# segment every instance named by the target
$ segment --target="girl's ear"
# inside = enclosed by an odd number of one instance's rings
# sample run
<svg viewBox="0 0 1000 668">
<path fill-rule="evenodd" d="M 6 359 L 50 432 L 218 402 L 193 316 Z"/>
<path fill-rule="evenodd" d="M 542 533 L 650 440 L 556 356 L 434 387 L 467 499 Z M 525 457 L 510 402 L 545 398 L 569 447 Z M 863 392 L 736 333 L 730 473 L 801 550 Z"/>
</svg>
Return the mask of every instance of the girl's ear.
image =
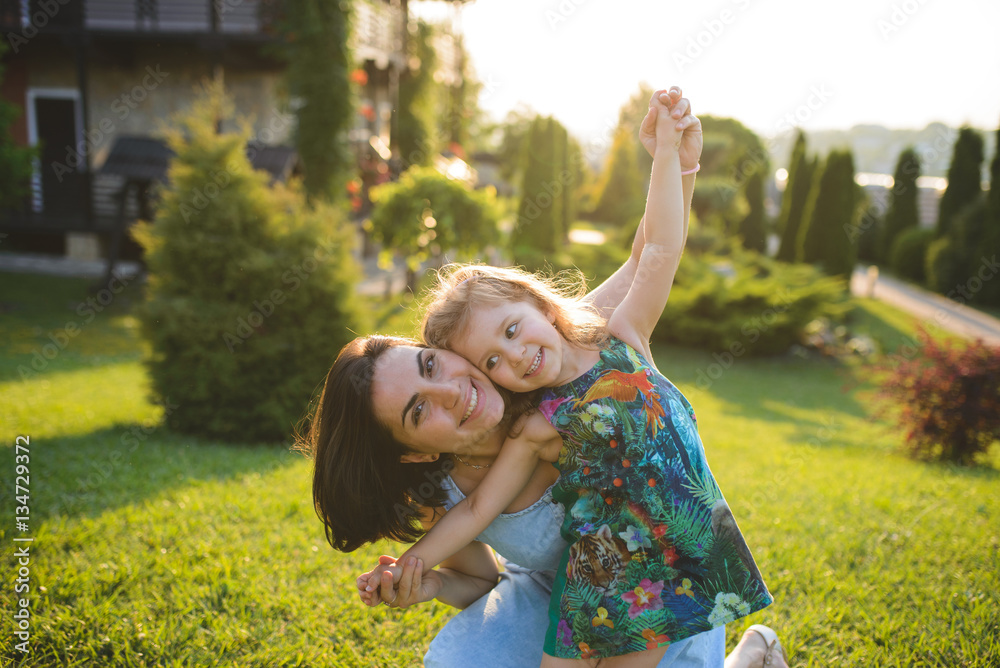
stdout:
<svg viewBox="0 0 1000 668">
<path fill-rule="evenodd" d="M 428 463 L 437 461 L 441 455 L 437 454 L 408 453 L 400 456 L 400 461 L 403 463 Z"/>
</svg>

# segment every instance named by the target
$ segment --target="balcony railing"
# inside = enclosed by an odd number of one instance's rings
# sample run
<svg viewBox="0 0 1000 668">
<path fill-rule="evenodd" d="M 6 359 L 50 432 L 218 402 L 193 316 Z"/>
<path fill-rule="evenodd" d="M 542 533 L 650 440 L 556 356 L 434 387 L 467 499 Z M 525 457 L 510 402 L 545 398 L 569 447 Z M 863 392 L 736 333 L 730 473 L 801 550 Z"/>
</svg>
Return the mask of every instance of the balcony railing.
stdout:
<svg viewBox="0 0 1000 668">
<path fill-rule="evenodd" d="M 0 23 L 5 29 L 18 28 L 43 32 L 73 32 L 77 31 L 143 33 L 219 33 L 237 35 L 256 35 L 270 32 L 278 4 L 277 0 L 0 0 Z"/>
</svg>

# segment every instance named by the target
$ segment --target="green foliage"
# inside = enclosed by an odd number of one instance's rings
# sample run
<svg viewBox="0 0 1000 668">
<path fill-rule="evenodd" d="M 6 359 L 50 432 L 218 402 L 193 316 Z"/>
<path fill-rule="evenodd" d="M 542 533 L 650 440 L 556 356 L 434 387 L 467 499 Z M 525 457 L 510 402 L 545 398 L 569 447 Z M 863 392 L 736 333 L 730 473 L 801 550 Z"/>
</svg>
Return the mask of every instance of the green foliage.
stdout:
<svg viewBox="0 0 1000 668">
<path fill-rule="evenodd" d="M 778 222 L 778 228 L 781 235 L 781 240 L 776 259 L 788 262 L 800 260 L 797 254 L 797 239 L 807 200 L 811 190 L 813 178 L 817 165 L 817 159 L 807 157 L 807 142 L 805 132 L 798 130 L 788 172 L 789 176 L 782 199 L 781 211 Z"/>
<path fill-rule="evenodd" d="M 817 263 L 828 274 L 849 277 L 853 269 L 856 256 L 854 219 L 859 199 L 854 177 L 853 159 L 849 150 L 831 152 L 815 183 L 804 213 L 804 223 L 800 228 L 798 241 L 802 262 Z"/>
<path fill-rule="evenodd" d="M 0 210 L 20 207 L 30 192 L 30 183 L 33 167 L 33 161 L 37 154 L 36 149 L 15 144 L 12 138 L 10 129 L 15 120 L 21 115 L 22 111 L 18 106 L 0 98 Z M 0 81 L 2 81 L 4 72 L 2 61 L 6 52 L 9 48 L 5 42 L 0 42 Z"/>
<path fill-rule="evenodd" d="M 894 356 L 883 361 L 881 367 L 886 373 L 881 382 L 881 397 L 894 407 L 901 402 L 902 408 L 896 415 L 896 422 L 905 432 L 904 446 L 910 455 L 918 459 L 945 461 L 965 465 L 973 464 L 979 455 L 985 453 L 994 442 L 1000 440 L 1000 348 L 987 346 L 980 340 L 967 344 L 938 343 L 922 330 L 918 334 L 921 355 L 912 357 Z"/>
<path fill-rule="evenodd" d="M 950 237 L 945 236 L 932 241 L 927 247 L 924 262 L 924 276 L 927 286 L 936 291 L 945 294 L 955 287 L 961 280 L 963 266 L 959 249 Z"/>
<path fill-rule="evenodd" d="M 518 182 L 523 181 L 523 171 L 526 165 L 527 144 L 532 125 L 538 116 L 529 109 L 520 107 L 508 112 L 502 125 L 502 136 L 497 154 L 500 164 L 500 172 L 502 177 L 509 182 Z"/>
<path fill-rule="evenodd" d="M 709 116 L 700 116 L 703 126 L 705 145 L 700 161 L 701 166 L 692 203 L 692 209 L 703 223 L 711 228 L 735 235 L 739 223 L 750 212 L 744 193 L 744 187 L 750 176 L 760 170 L 769 173 L 769 156 L 765 145 L 755 133 L 735 119 Z"/>
<path fill-rule="evenodd" d="M 296 102 L 295 146 L 304 166 L 304 186 L 310 201 L 318 199 L 337 199 L 354 163 L 347 149 L 346 136 L 353 122 L 354 98 L 349 81 L 349 70 L 354 64 L 348 46 L 350 4 L 343 2 L 326 2 L 319 0 L 289 0 L 282 5 L 285 16 L 283 31 L 286 37 L 282 55 L 287 61 L 286 76 L 289 93 Z"/>
<path fill-rule="evenodd" d="M 620 109 L 619 114 L 618 128 L 623 129 L 630 134 L 633 138 L 637 136 L 640 124 L 647 114 L 654 89 L 646 83 L 642 83 L 639 88 Z M 641 190 L 647 190 L 652 166 L 653 158 L 640 142 L 634 140 L 634 147 L 636 158 L 637 171 L 643 180 Z"/>
<path fill-rule="evenodd" d="M 889 255 L 883 252 L 881 244 L 884 236 L 885 220 L 880 214 L 880 207 L 872 203 L 866 198 L 867 203 L 863 208 L 857 229 L 857 250 L 858 258 L 874 263 L 880 263 Z"/>
<path fill-rule="evenodd" d="M 354 337 L 350 329 L 363 325 L 352 302 L 357 271 L 349 251 L 352 237 L 336 211 L 326 205 L 308 206 L 298 188 L 269 187 L 267 174 L 252 169 L 243 150 L 249 133 L 216 135 L 215 120 L 229 115 L 230 104 L 215 86 L 193 104 L 191 111 L 175 120 L 167 140 L 176 153 L 154 222 L 136 224 L 133 235 L 144 248 L 149 274 L 147 301 L 139 312 L 143 333 L 151 348 L 148 366 L 155 401 L 178 408 L 167 411 L 166 424 L 179 432 L 236 441 L 276 441 L 288 439 L 320 377 L 341 345 Z"/>
<path fill-rule="evenodd" d="M 937 227 L 938 235 L 947 234 L 952 226 L 954 217 L 966 206 L 976 199 L 981 191 L 981 164 L 984 158 L 984 150 L 983 139 L 979 133 L 970 127 L 962 127 L 959 132 L 954 149 L 952 160 L 947 173 L 948 185 L 940 201 Z"/>
<path fill-rule="evenodd" d="M 810 265 L 782 263 L 736 245 L 722 251 L 698 255 L 690 253 L 683 255 L 667 305 L 653 334 L 654 338 L 662 341 L 715 351 L 730 351 L 735 355 L 769 355 L 783 352 L 799 340 L 806 326 L 818 317 L 838 318 L 844 311 L 844 281 L 838 278 L 826 277 Z"/>
<path fill-rule="evenodd" d="M 892 245 L 889 256 L 889 265 L 893 272 L 900 277 L 921 283 L 925 280 L 925 263 L 928 247 L 935 237 L 934 229 L 924 228 L 913 228 L 899 234 Z"/>
<path fill-rule="evenodd" d="M 526 157 L 522 194 L 518 209 L 517 220 L 511 240 L 515 261 L 531 269 L 539 269 L 562 244 L 568 231 L 564 230 L 566 219 L 563 209 L 565 200 L 575 188 L 576 167 L 567 164 L 568 137 L 565 128 L 551 117 L 536 117 L 529 130 L 525 147 Z"/>
<path fill-rule="evenodd" d="M 394 138 L 404 169 L 412 165 L 428 166 L 436 150 L 437 141 L 435 135 L 437 94 L 434 74 L 438 66 L 438 58 L 432 44 L 433 27 L 421 19 L 415 23 L 415 31 L 407 43 L 411 65 L 416 63 L 416 67 L 409 67 L 400 74 L 399 85 L 399 108 L 396 118 L 396 133 Z"/>
<path fill-rule="evenodd" d="M 889 195 L 889 205 L 887 210 L 879 244 L 879 258 L 888 257 L 894 241 L 905 230 L 917 227 L 919 223 L 917 200 L 918 196 L 917 179 L 920 175 L 920 162 L 919 157 L 913 148 L 908 148 L 900 154 L 893 177 L 894 183 Z"/>
<path fill-rule="evenodd" d="M 480 255 L 484 249 L 498 241 L 497 225 L 499 216 L 495 194 L 491 189 L 473 190 L 460 181 L 448 178 L 432 168 L 410 167 L 396 183 L 387 183 L 371 190 L 371 197 L 374 204 L 370 225 L 374 238 L 383 248 L 404 258 L 412 270 L 431 257 L 450 250 L 469 257 Z"/>
<path fill-rule="evenodd" d="M 432 638 L 457 611 L 437 601 L 402 610 L 362 607 L 353 592 L 356 575 L 371 568 L 381 554 L 399 555 L 406 546 L 382 542 L 345 555 L 329 551 L 310 503 L 311 462 L 282 449 L 220 444 L 153 429 L 163 412 L 144 401 L 148 383 L 138 360 L 143 346 L 123 295 L 85 327 L 39 377 L 21 381 L 14 370 L 74 313 L 65 306 L 88 299 L 87 280 L 5 273 L 0 280 L 0 301 L 10 307 L 0 320 L 0 402 L 5 408 L 1 439 L 11 448 L 16 434 L 31 434 L 32 534 L 46 538 L 31 598 L 33 627 L 29 665 L 172 666 L 401 666 L 418 665 Z M 653 344 L 654 359 L 693 403 L 714 473 L 778 602 L 766 612 L 771 626 L 789 631 L 781 636 L 794 666 L 894 666 L 939 665 L 991 668 L 1000 663 L 999 573 L 992 536 L 1000 520 L 1000 478 L 994 469 L 915 463 L 892 453 L 902 439 L 901 429 L 870 419 L 868 390 L 843 391 L 844 382 L 868 382 L 870 365 L 832 365 L 826 359 L 740 359 L 707 391 L 697 383 L 699 371 L 716 362 L 711 353 Z M 894 317 L 893 342 L 911 335 L 914 319 L 882 303 L 870 307 L 872 320 Z M 728 648 L 735 646 L 752 617 L 726 627 Z M 17 572 L 15 549 L 0 552 L 0 571 Z M 7 663 L 14 646 L 6 642 L 0 654 Z M 136 432 L 142 443 L 130 452 Z"/>
<path fill-rule="evenodd" d="M 991 164 L 991 183 L 987 201 L 986 218 L 982 238 L 979 249 L 979 255 L 988 259 L 994 258 L 1000 251 L 1000 127 L 996 132 L 995 154 Z M 1000 281 L 996 277 L 985 282 L 978 298 L 981 303 L 994 306 L 1000 306 Z"/>
<path fill-rule="evenodd" d="M 757 169 L 747 180 L 745 188 L 745 195 L 749 208 L 749 213 L 741 222 L 738 231 L 744 247 L 748 249 L 764 253 L 767 247 L 766 213 L 764 205 L 764 187 L 762 169 Z"/>
<path fill-rule="evenodd" d="M 610 153 L 601 176 L 596 206 L 592 214 L 594 219 L 608 222 L 624 227 L 635 224 L 642 216 L 645 208 L 645 194 L 642 187 L 645 177 L 639 172 L 636 157 L 635 145 L 637 141 L 634 132 L 620 125 L 615 133 Z"/>
</svg>

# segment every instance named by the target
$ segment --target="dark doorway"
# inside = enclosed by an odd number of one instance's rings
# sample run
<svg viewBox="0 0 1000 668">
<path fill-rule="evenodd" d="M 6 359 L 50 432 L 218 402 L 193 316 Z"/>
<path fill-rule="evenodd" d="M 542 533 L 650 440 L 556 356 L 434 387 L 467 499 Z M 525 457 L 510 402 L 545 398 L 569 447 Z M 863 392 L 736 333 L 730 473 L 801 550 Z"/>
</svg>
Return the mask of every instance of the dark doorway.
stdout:
<svg viewBox="0 0 1000 668">
<path fill-rule="evenodd" d="M 85 179 L 82 170 L 84 157 L 79 151 L 76 129 L 76 99 L 36 97 L 34 103 L 34 111 L 39 142 L 41 146 L 39 165 L 42 209 L 41 213 L 46 217 L 73 218 L 85 219 L 84 196 Z"/>
</svg>

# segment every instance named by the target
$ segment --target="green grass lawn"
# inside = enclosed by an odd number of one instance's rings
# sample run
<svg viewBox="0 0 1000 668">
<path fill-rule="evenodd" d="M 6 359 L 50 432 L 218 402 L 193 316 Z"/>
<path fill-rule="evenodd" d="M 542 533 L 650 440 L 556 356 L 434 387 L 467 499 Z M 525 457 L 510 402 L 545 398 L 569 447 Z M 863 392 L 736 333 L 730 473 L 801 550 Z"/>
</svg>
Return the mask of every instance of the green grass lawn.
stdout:
<svg viewBox="0 0 1000 668">
<path fill-rule="evenodd" d="M 379 553 L 404 549 L 383 543 L 345 556 L 329 548 L 310 504 L 310 462 L 280 447 L 236 446 L 172 435 L 156 427 L 160 409 L 147 403 L 141 344 L 129 306 L 140 298 L 138 286 L 130 286 L 89 323 L 76 310 L 86 298 L 86 281 L 0 274 L 0 412 L 7 476 L 0 492 L 7 521 L 0 524 L 0 569 L 16 572 L 15 537 L 30 535 L 31 666 L 418 666 L 429 641 L 454 611 L 435 602 L 403 612 L 361 607 L 352 594 L 354 576 L 372 565 Z M 735 359 L 708 388 L 695 382 L 716 361 L 711 354 L 662 346 L 655 351 L 660 368 L 687 394 L 697 412 L 709 459 L 777 603 L 728 629 L 730 649 L 750 622 L 776 627 L 796 666 L 990 666 L 1000 664 L 1000 474 L 989 466 L 967 469 L 916 463 L 895 454 L 899 430 L 871 420 L 871 392 L 865 364 L 824 359 Z M 889 352 L 913 333 L 914 319 L 884 305 L 861 301 L 852 318 L 851 328 L 869 333 Z M 14 530 L 14 438 L 30 434 L 30 534 Z M 412 327 L 411 311 L 373 303 L 380 330 L 402 332 Z M 21 374 L 70 321 L 80 329 L 40 370 Z M 0 606 L 5 621 L 4 665 L 20 656 L 7 641 L 15 603 L 10 576 Z"/>
</svg>

